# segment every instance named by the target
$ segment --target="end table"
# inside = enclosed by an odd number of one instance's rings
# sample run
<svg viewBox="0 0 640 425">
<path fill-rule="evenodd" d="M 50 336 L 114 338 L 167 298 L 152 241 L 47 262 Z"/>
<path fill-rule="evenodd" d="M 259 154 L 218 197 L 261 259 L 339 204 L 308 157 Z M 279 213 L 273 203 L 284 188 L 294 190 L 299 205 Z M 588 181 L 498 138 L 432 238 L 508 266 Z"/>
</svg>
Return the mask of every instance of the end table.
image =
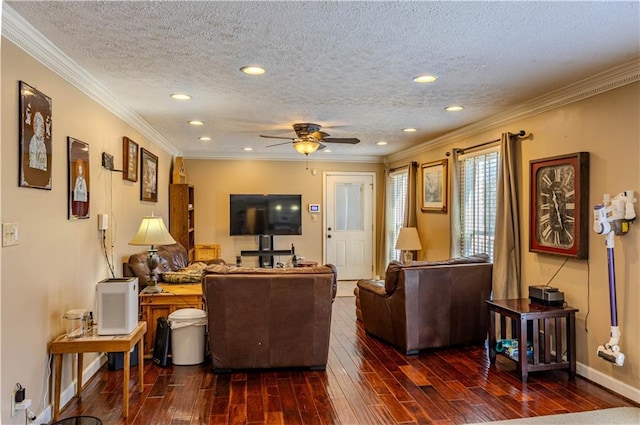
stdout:
<svg viewBox="0 0 640 425">
<path fill-rule="evenodd" d="M 517 359 L 507 356 L 516 362 L 521 381 L 526 383 L 529 372 L 534 371 L 562 369 L 567 369 L 571 378 L 575 378 L 576 370 L 575 314 L 579 310 L 572 307 L 554 307 L 536 303 L 532 303 L 529 299 L 507 299 L 505 300 L 486 300 L 489 311 L 489 356 L 491 364 L 495 363 L 497 353 L 496 348 L 496 316 L 500 315 L 500 323 L 501 339 L 506 338 L 507 318 L 511 322 L 512 334 L 515 334 L 518 342 L 518 355 Z M 563 331 L 566 342 L 566 361 L 563 357 Z M 528 341 L 532 346 L 532 357 L 528 359 L 527 350 Z M 556 352 L 552 352 L 552 335 L 554 348 Z"/>
</svg>

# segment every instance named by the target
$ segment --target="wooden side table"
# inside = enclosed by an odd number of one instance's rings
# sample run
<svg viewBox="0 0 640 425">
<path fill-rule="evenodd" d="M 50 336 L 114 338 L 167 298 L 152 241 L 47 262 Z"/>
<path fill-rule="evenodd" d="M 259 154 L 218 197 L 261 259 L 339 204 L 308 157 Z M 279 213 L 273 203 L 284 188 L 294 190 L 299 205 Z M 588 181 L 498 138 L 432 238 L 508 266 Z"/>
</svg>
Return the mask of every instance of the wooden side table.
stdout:
<svg viewBox="0 0 640 425">
<path fill-rule="evenodd" d="M 489 352 L 490 362 L 494 365 L 496 358 L 496 315 L 500 316 L 501 339 L 505 339 L 509 319 L 511 327 L 516 335 L 518 343 L 518 358 L 514 359 L 517 363 L 517 369 L 522 382 L 526 382 L 529 372 L 534 371 L 562 369 L 567 369 L 571 378 L 575 378 L 576 370 L 575 313 L 580 310 L 572 307 L 553 307 L 531 302 L 527 299 L 509 299 L 505 300 L 486 300 L 489 311 Z M 527 341 L 531 342 L 533 354 L 530 360 L 527 355 Z M 566 341 L 566 360 L 563 360 L 563 330 Z"/>
<path fill-rule="evenodd" d="M 139 297 L 142 314 L 141 319 L 149 323 L 150 328 L 145 337 L 145 347 L 146 351 L 143 355 L 148 358 L 152 357 L 155 338 L 157 318 L 162 317 L 167 319 L 170 314 L 179 309 L 188 308 L 196 308 L 201 309 L 203 305 L 202 287 L 200 283 L 182 284 L 164 284 L 158 285 L 163 291 L 158 294 L 151 294 L 141 293 Z"/>
<path fill-rule="evenodd" d="M 143 337 L 147 329 L 147 322 L 141 321 L 135 329 L 129 335 L 97 335 L 95 326 L 86 336 L 75 338 L 69 338 L 65 335 L 61 335 L 49 344 L 49 352 L 54 355 L 55 373 L 55 389 L 53 418 L 54 422 L 59 418 L 61 379 L 63 354 L 77 354 L 77 379 L 76 396 L 81 399 L 83 364 L 83 352 L 124 352 L 123 404 L 123 416 L 127 418 L 129 409 L 130 352 L 138 343 L 139 392 L 143 392 L 143 372 L 144 368 L 142 355 L 144 346 Z"/>
</svg>

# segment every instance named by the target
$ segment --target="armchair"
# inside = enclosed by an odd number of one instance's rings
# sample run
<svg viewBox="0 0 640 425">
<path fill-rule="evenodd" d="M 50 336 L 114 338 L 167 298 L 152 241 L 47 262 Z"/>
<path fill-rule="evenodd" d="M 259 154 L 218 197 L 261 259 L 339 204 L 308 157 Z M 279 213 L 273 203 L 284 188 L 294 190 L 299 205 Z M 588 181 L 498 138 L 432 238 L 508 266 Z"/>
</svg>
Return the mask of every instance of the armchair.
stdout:
<svg viewBox="0 0 640 425">
<path fill-rule="evenodd" d="M 475 256 L 456 258 L 438 262 L 413 262 L 407 266 L 395 261 L 389 264 L 384 281 L 361 280 L 357 283 L 356 306 L 359 306 L 365 331 L 395 346 L 407 354 L 414 354 L 422 349 L 472 343 L 482 343 L 486 340 L 488 323 L 488 312 L 484 300 L 491 298 L 492 284 L 492 265 L 484 253 Z"/>
</svg>

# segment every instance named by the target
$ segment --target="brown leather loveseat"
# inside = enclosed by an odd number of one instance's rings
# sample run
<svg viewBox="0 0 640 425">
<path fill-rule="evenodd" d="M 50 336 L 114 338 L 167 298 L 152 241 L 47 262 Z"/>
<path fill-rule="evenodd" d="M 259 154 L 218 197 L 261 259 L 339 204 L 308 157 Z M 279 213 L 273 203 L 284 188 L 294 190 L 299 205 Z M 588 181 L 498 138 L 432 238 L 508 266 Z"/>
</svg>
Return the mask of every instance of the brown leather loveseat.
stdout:
<svg viewBox="0 0 640 425">
<path fill-rule="evenodd" d="M 311 267 L 270 269 L 219 265 L 210 265 L 205 271 L 202 282 L 208 318 L 208 328 L 213 371 L 225 371 L 233 369 L 304 367 L 322 370 L 326 368 L 329 348 L 332 307 L 337 287 L 337 276 L 335 267 L 331 265 Z"/>
<path fill-rule="evenodd" d="M 487 338 L 488 312 L 484 300 L 491 298 L 492 284 L 492 265 L 484 253 L 472 256 L 436 262 L 414 262 L 408 266 L 394 261 L 389 264 L 384 281 L 360 280 L 357 285 L 357 300 L 365 331 L 392 344 L 407 354 L 414 354 L 423 349 L 473 343 L 482 343 Z"/>
</svg>

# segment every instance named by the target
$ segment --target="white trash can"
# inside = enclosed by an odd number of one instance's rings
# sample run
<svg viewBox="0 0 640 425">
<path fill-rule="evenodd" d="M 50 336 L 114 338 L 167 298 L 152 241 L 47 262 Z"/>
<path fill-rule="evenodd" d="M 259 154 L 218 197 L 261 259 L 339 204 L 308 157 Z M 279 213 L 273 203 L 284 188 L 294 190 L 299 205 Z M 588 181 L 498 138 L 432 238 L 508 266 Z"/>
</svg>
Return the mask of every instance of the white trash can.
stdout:
<svg viewBox="0 0 640 425">
<path fill-rule="evenodd" d="M 177 310 L 169 315 L 168 320 L 171 331 L 171 340 L 172 362 L 175 365 L 195 365 L 204 362 L 205 330 L 207 315 L 205 311 L 193 308 Z"/>
</svg>

